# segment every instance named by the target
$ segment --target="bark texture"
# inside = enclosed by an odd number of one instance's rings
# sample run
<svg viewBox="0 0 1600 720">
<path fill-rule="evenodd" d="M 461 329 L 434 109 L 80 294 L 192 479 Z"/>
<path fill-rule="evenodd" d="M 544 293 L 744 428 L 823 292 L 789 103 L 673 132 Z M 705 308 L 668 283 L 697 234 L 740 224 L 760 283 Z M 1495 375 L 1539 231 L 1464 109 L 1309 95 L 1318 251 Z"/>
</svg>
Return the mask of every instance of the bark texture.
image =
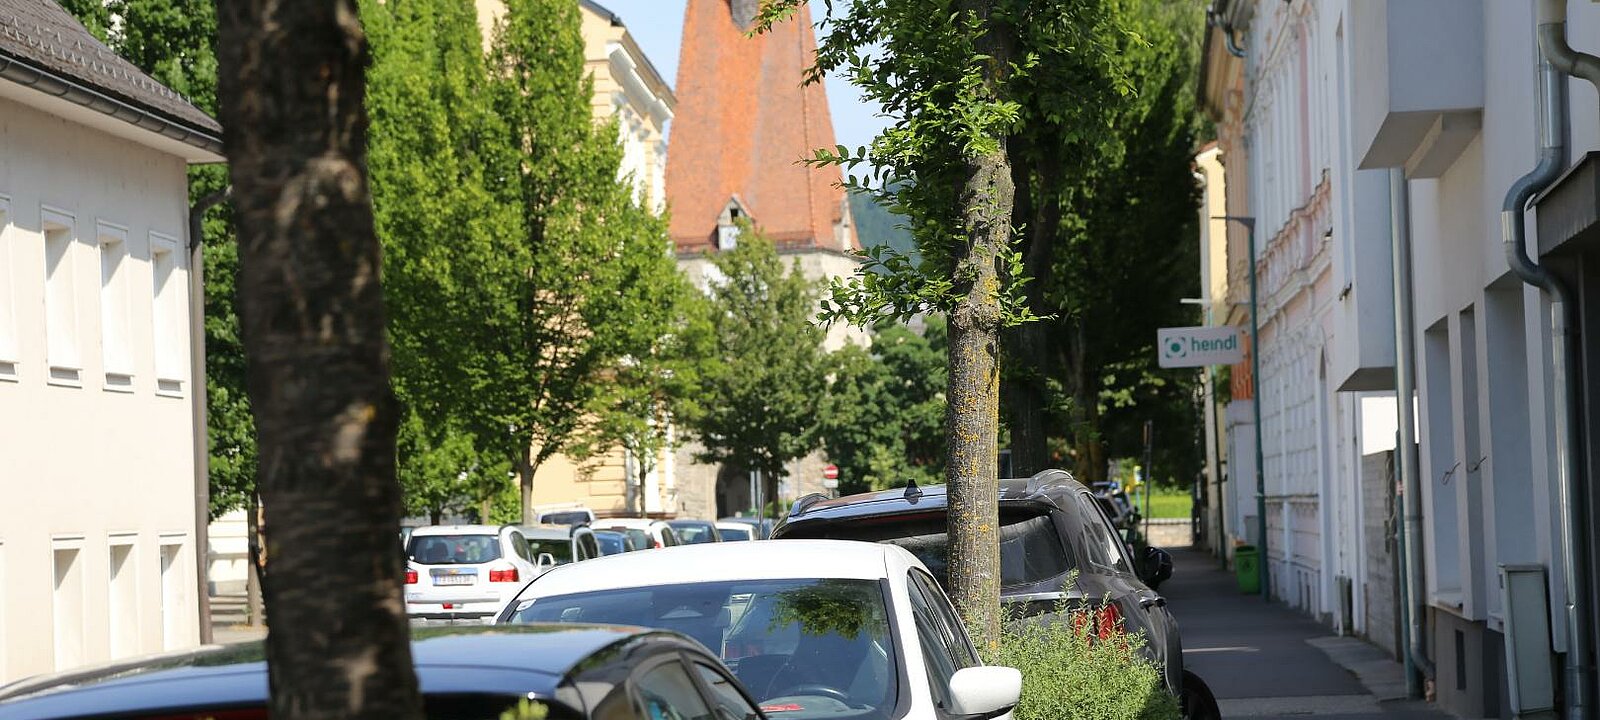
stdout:
<svg viewBox="0 0 1600 720">
<path fill-rule="evenodd" d="M 1014 185 L 1005 142 L 1002 137 L 995 150 L 968 159 L 960 203 L 967 242 L 955 256 L 954 276 L 959 298 L 949 318 L 949 391 L 947 487 L 948 495 L 948 573 L 952 600 L 981 650 L 996 649 L 1000 635 L 1000 576 L 998 542 L 998 454 L 1001 308 L 998 257 L 1010 240 Z M 967 0 L 962 7 L 977 14 L 988 26 L 976 49 L 989 57 L 984 82 L 991 96 L 997 95 L 1014 43 L 1009 41 L 1007 29 L 991 20 L 992 0 Z"/>
<path fill-rule="evenodd" d="M 421 703 L 412 663 L 402 595 L 402 562 L 395 546 L 402 506 L 395 471 L 396 408 L 391 389 L 378 249 L 367 182 L 364 74 L 369 54 L 353 0 L 234 0 L 219 4 L 219 99 L 238 224 L 240 316 L 260 458 L 257 483 L 265 513 L 263 590 L 270 623 L 266 646 L 271 691 L 270 712 L 276 718 L 421 718 Z"/>
</svg>

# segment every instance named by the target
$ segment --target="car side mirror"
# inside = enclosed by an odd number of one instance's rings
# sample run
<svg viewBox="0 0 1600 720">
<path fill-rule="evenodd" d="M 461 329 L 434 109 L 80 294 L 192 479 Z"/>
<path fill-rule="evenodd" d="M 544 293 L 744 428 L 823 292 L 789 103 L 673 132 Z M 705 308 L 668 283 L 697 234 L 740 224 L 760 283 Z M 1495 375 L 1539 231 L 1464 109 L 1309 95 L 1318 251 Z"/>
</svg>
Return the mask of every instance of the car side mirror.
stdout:
<svg viewBox="0 0 1600 720">
<path fill-rule="evenodd" d="M 965 667 L 953 674 L 949 681 L 950 712 L 959 718 L 990 718 L 997 717 L 1012 709 L 1019 701 L 1022 688 L 1022 673 L 1015 668 L 998 666 Z"/>
<path fill-rule="evenodd" d="M 1149 546 L 1146 550 L 1146 565 L 1148 577 L 1147 584 L 1154 589 L 1160 584 L 1172 577 L 1174 569 L 1174 561 L 1170 553 L 1163 549 Z"/>
<path fill-rule="evenodd" d="M 554 567 L 557 563 L 553 554 L 546 552 L 538 554 L 537 565 L 542 568 L 549 568 Z"/>
</svg>

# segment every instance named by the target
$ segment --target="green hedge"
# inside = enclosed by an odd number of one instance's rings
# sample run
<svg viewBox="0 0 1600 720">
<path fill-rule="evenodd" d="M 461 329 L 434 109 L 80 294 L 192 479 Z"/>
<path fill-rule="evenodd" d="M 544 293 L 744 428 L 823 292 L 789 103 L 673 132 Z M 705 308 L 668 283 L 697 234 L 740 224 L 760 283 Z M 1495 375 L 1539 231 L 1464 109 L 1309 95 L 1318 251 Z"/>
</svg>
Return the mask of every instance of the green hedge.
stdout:
<svg viewBox="0 0 1600 720">
<path fill-rule="evenodd" d="M 1165 690 L 1160 669 L 1138 652 L 1145 642 L 1141 635 L 1128 635 L 1121 626 L 1100 628 L 1087 610 L 1062 610 L 1050 619 L 1034 617 L 1009 623 L 1003 634 L 1000 647 L 986 658 L 987 663 L 1018 668 L 1023 673 L 1023 697 L 1014 712 L 1014 720 L 1175 720 L 1181 716 L 1177 701 Z"/>
</svg>

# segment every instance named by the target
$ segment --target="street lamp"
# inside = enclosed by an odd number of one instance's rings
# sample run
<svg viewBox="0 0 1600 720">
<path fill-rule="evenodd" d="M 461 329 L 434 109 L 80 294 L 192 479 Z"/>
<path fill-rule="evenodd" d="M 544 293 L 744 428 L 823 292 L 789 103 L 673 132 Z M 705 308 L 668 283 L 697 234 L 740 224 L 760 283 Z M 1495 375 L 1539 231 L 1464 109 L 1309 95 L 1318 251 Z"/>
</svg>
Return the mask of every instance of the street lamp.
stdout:
<svg viewBox="0 0 1600 720">
<path fill-rule="evenodd" d="M 1258 284 L 1256 260 L 1255 217 L 1223 215 L 1211 219 L 1237 222 L 1245 228 L 1247 236 L 1250 298 L 1251 336 L 1250 348 L 1252 403 L 1254 426 L 1254 442 L 1256 493 L 1258 516 L 1258 576 L 1262 597 L 1268 601 L 1271 597 L 1267 556 L 1268 543 L 1266 515 L 1266 492 L 1263 460 L 1261 414 L 1261 387 L 1259 353 L 1259 317 Z"/>
</svg>

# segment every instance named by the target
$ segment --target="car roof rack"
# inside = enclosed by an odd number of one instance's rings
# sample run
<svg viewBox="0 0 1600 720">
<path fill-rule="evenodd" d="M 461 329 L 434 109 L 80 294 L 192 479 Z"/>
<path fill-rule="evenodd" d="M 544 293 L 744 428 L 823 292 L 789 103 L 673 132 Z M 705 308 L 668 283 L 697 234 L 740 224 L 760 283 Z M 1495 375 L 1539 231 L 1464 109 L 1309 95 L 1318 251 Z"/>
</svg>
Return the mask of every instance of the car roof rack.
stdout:
<svg viewBox="0 0 1600 720">
<path fill-rule="evenodd" d="M 788 516 L 793 517 L 803 514 L 805 511 L 818 502 L 829 499 L 827 495 L 820 493 L 810 493 L 796 500 L 791 507 Z"/>
<path fill-rule="evenodd" d="M 1069 471 L 1058 469 L 1048 469 L 1038 472 L 1029 478 L 1025 490 L 1030 494 L 1036 493 L 1046 488 L 1061 485 L 1065 481 L 1075 480 Z"/>
</svg>

